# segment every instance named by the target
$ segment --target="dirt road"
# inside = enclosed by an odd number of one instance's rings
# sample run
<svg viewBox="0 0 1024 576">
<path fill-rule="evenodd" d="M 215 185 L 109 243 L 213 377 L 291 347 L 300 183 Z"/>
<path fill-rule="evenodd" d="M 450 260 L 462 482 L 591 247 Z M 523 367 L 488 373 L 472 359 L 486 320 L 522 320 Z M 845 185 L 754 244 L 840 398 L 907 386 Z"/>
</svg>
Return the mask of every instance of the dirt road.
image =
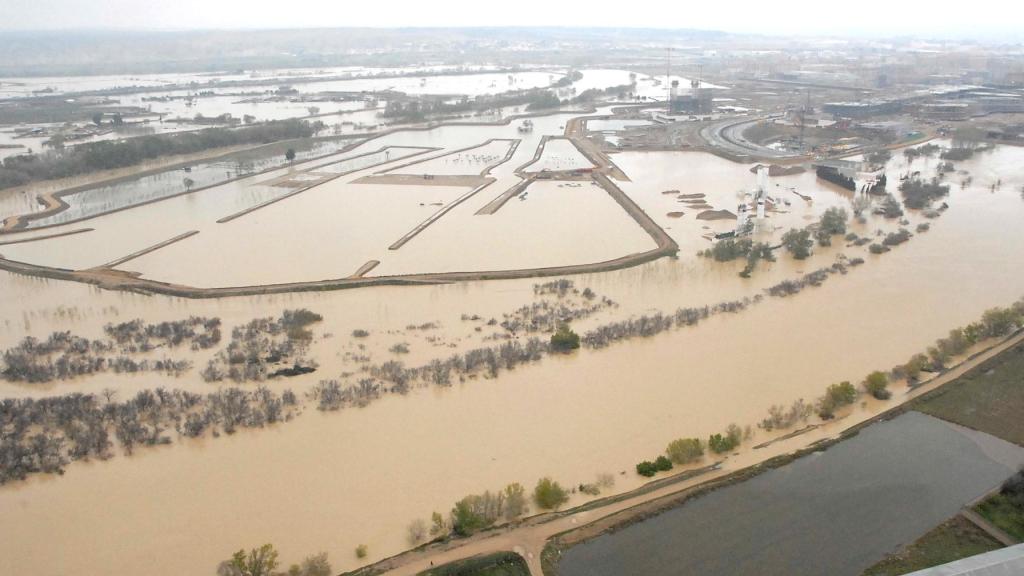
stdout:
<svg viewBox="0 0 1024 576">
<path fill-rule="evenodd" d="M 525 559 L 533 576 L 542 576 L 540 556 L 547 541 L 555 535 L 586 526 L 585 530 L 568 540 L 578 541 L 594 535 L 631 517 L 642 516 L 664 508 L 694 487 L 744 471 L 771 458 L 806 448 L 821 441 L 839 436 L 843 431 L 878 418 L 919 396 L 955 380 L 972 369 L 1024 340 L 1023 331 L 999 342 L 938 375 L 904 395 L 899 404 L 873 414 L 869 413 L 826 424 L 800 435 L 773 443 L 769 448 L 758 450 L 746 449 L 719 468 L 652 490 L 642 487 L 633 492 L 606 499 L 607 505 L 600 500 L 563 512 L 538 515 L 509 526 L 481 533 L 469 538 L 428 546 L 392 557 L 367 568 L 369 572 L 398 576 L 412 576 L 430 568 L 474 556 L 513 550 Z"/>
</svg>

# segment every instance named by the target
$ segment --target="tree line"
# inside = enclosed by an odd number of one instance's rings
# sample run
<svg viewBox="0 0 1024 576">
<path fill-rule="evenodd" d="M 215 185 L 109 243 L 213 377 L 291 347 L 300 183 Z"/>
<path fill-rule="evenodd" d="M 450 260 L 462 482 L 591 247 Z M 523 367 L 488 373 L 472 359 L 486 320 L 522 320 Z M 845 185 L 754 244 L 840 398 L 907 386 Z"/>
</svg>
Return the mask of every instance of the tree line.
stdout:
<svg viewBox="0 0 1024 576">
<path fill-rule="evenodd" d="M 139 446 L 151 446 L 171 443 L 174 437 L 198 437 L 209 433 L 215 437 L 223 433 L 231 434 L 240 428 L 258 428 L 291 419 L 298 404 L 295 394 L 288 390 L 278 394 L 260 386 L 251 390 L 229 388 L 203 395 L 180 390 L 143 390 L 123 402 L 117 401 L 114 390 L 106 390 L 102 396 L 78 393 L 38 399 L 5 399 L 0 402 L 0 484 L 15 480 L 22 480 L 34 473 L 62 474 L 66 465 L 74 460 L 107 459 L 113 456 L 114 439 L 126 454 L 130 454 Z"/>
<path fill-rule="evenodd" d="M 0 171 L 0 189 L 26 184 L 35 181 L 76 176 L 97 171 L 137 165 L 145 161 L 166 156 L 188 154 L 229 146 L 270 143 L 277 141 L 311 137 L 322 128 L 322 123 L 291 119 L 269 122 L 257 125 L 235 128 L 212 128 L 172 134 L 142 136 L 128 139 L 86 143 L 41 154 L 11 156 L 4 159 Z"/>
</svg>

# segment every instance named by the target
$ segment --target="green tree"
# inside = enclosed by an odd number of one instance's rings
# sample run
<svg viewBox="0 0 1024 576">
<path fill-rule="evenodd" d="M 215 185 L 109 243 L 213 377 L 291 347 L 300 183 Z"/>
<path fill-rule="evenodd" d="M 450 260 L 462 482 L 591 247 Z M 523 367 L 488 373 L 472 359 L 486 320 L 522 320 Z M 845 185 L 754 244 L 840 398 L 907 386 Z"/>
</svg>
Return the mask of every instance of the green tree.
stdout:
<svg viewBox="0 0 1024 576">
<path fill-rule="evenodd" d="M 103 115 L 101 112 L 97 112 L 92 116 L 92 120 L 93 122 L 96 126 L 100 126 L 102 123 Z"/>
<path fill-rule="evenodd" d="M 362 559 L 368 557 L 368 546 L 365 544 L 359 544 L 355 549 L 355 554 L 357 558 Z"/>
<path fill-rule="evenodd" d="M 753 246 L 752 240 L 748 238 L 725 238 L 714 243 L 712 247 L 702 252 L 701 255 L 712 258 L 716 261 L 722 262 L 734 260 L 734 259 L 747 256 L 750 252 Z"/>
<path fill-rule="evenodd" d="M 716 453 L 723 453 L 728 452 L 735 448 L 739 442 L 728 436 L 724 436 L 718 432 L 709 436 L 708 446 L 710 450 Z"/>
<path fill-rule="evenodd" d="M 1004 336 L 1010 332 L 1020 320 L 1016 312 L 1011 308 L 994 308 L 984 312 L 981 320 L 981 324 L 983 328 L 983 334 L 988 337 L 997 337 Z"/>
<path fill-rule="evenodd" d="M 907 379 L 911 381 L 915 381 L 919 378 L 922 371 L 928 364 L 928 358 L 924 355 L 920 353 L 913 356 L 902 368 L 902 372 Z"/>
<path fill-rule="evenodd" d="M 285 156 L 286 160 L 290 162 L 294 161 L 296 157 L 296 151 L 292 148 L 288 148 L 286 151 Z"/>
<path fill-rule="evenodd" d="M 218 576 L 272 576 L 278 565 L 278 552 L 274 549 L 273 545 L 268 543 L 260 547 L 250 550 L 248 555 L 244 549 L 236 552 L 229 561 L 223 562 L 218 570 Z"/>
<path fill-rule="evenodd" d="M 694 461 L 702 457 L 704 452 L 702 442 L 696 438 L 682 438 L 670 442 L 666 450 L 666 454 L 671 461 L 676 464 L 686 464 Z"/>
<path fill-rule="evenodd" d="M 534 490 L 534 500 L 538 507 L 542 509 L 556 509 L 568 501 L 569 497 L 567 492 L 562 488 L 558 482 L 554 481 L 547 477 L 539 480 Z"/>
<path fill-rule="evenodd" d="M 658 467 L 654 462 L 648 461 L 642 461 L 636 465 L 636 472 L 640 475 L 646 477 L 651 477 L 655 475 L 658 471 Z"/>
<path fill-rule="evenodd" d="M 846 233 L 848 215 L 845 209 L 838 207 L 831 207 L 824 212 L 820 220 L 820 230 L 830 235 L 840 235 Z"/>
<path fill-rule="evenodd" d="M 557 352 L 567 352 L 580 347 L 580 337 L 565 323 L 561 323 L 558 327 L 555 333 L 551 335 L 550 344 L 553 350 Z"/>
<path fill-rule="evenodd" d="M 892 395 L 887 389 L 888 381 L 888 377 L 884 372 L 876 371 L 868 375 L 864 383 L 864 389 L 874 397 L 881 400 L 887 399 Z"/>
<path fill-rule="evenodd" d="M 332 576 L 333 571 L 326 552 L 306 557 L 301 564 L 293 564 L 289 569 L 288 576 Z"/>
<path fill-rule="evenodd" d="M 810 254 L 810 250 L 813 245 L 811 237 L 810 231 L 806 229 L 791 229 L 783 235 L 782 240 L 783 246 L 792 254 L 795 259 L 801 260 L 807 258 Z"/>
<path fill-rule="evenodd" d="M 467 501 L 468 497 L 457 502 L 451 513 L 452 526 L 455 533 L 461 536 L 468 536 L 487 526 L 483 518 L 477 512 L 472 503 Z"/>
<path fill-rule="evenodd" d="M 436 511 L 432 513 L 431 522 L 430 535 L 435 537 L 446 534 L 449 530 L 449 525 L 441 513 Z"/>
<path fill-rule="evenodd" d="M 520 483 L 511 483 L 504 490 L 504 504 L 505 508 L 504 512 L 506 520 L 511 520 L 524 514 L 528 511 L 525 489 Z"/>
<path fill-rule="evenodd" d="M 826 390 L 826 392 L 819 402 L 818 407 L 818 415 L 823 419 L 831 419 L 834 415 L 836 409 L 853 403 L 856 398 L 856 389 L 848 380 L 840 383 L 830 385 Z"/>
<path fill-rule="evenodd" d="M 882 215 L 886 218 L 900 218 L 904 213 L 901 204 L 892 194 L 887 194 L 882 203 Z"/>
</svg>

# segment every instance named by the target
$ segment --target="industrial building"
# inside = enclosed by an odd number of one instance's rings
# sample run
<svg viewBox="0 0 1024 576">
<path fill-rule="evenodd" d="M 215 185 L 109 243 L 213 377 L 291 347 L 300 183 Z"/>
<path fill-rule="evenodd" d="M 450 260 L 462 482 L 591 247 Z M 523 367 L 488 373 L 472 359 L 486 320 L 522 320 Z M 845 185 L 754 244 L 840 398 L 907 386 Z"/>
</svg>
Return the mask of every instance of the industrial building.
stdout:
<svg viewBox="0 0 1024 576">
<path fill-rule="evenodd" d="M 680 93 L 678 80 L 672 80 L 670 90 L 670 103 L 669 108 L 671 114 L 711 114 L 714 110 L 712 89 L 703 87 L 700 79 L 691 80 L 691 86 L 688 92 Z"/>
</svg>

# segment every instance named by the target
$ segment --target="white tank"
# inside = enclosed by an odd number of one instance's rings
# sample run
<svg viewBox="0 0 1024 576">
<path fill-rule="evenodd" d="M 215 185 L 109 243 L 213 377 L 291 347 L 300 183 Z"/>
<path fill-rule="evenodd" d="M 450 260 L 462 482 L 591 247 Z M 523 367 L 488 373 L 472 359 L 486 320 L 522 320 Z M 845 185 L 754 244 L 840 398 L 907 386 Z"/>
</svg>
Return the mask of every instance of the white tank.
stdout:
<svg viewBox="0 0 1024 576">
<path fill-rule="evenodd" d="M 749 213 L 747 203 L 740 203 L 737 208 L 737 219 L 736 234 L 738 235 L 745 232 L 749 218 Z"/>
<path fill-rule="evenodd" d="M 759 220 L 765 218 L 765 210 L 767 191 L 767 178 L 768 168 L 764 166 L 759 166 L 757 172 L 757 187 L 758 187 L 756 196 L 757 200 L 756 216 Z"/>
</svg>

